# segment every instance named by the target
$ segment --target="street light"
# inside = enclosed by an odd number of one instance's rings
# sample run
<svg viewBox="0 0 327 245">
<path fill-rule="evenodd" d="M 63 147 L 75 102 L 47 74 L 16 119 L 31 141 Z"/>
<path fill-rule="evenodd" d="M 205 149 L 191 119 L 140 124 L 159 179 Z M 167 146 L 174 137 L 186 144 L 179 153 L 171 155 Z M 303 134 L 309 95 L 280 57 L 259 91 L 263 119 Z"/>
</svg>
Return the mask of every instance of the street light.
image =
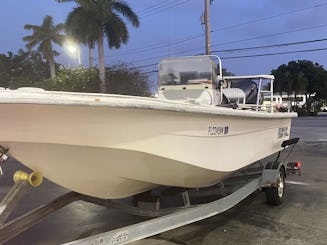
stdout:
<svg viewBox="0 0 327 245">
<path fill-rule="evenodd" d="M 66 39 L 64 43 L 64 48 L 69 56 L 73 58 L 77 57 L 79 67 L 81 64 L 81 62 L 80 49 L 77 43 L 74 41 L 70 39 Z"/>
</svg>

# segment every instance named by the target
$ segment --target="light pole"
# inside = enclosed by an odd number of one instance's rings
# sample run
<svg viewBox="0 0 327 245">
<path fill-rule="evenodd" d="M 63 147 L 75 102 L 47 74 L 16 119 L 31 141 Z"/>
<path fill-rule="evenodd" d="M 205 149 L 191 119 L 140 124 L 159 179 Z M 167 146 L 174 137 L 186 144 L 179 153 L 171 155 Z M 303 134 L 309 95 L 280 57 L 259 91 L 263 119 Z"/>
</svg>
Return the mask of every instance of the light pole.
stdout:
<svg viewBox="0 0 327 245">
<path fill-rule="evenodd" d="M 75 41 L 68 39 L 64 42 L 64 47 L 68 54 L 70 56 L 74 58 L 77 57 L 78 64 L 80 67 L 81 63 L 81 60 L 80 49 L 78 45 Z"/>
</svg>

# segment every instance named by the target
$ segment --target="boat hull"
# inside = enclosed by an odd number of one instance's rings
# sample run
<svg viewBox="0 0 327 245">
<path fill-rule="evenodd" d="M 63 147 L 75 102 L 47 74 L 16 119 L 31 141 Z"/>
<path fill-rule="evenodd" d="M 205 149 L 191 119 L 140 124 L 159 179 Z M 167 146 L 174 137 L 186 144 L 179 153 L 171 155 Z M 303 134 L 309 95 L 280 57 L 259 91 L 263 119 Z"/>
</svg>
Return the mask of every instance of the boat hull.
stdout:
<svg viewBox="0 0 327 245">
<path fill-rule="evenodd" d="M 139 106 L 112 106 L 109 102 L 104 105 L 76 104 L 70 103 L 60 104 L 43 102 L 34 103 L 0 103 L 0 114 L 7 115 L 0 120 L 0 145 L 10 148 L 9 154 L 28 167 L 43 174 L 48 179 L 68 189 L 99 198 L 120 198 L 129 196 L 163 185 L 185 187 L 204 187 L 217 183 L 230 173 L 281 150 L 281 142 L 289 138 L 291 117 L 282 116 L 278 117 L 248 116 L 239 116 L 226 113 L 199 113 L 193 110 L 174 110 L 163 107 L 159 109 Z"/>
</svg>

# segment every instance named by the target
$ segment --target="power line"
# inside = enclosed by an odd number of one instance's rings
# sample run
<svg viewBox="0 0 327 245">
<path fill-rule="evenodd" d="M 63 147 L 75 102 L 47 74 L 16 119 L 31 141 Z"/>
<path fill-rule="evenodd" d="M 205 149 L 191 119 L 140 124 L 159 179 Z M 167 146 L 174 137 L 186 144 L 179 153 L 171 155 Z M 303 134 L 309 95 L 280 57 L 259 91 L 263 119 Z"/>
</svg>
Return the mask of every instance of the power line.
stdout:
<svg viewBox="0 0 327 245">
<path fill-rule="evenodd" d="M 159 71 L 157 70 L 150 70 L 152 71 L 143 72 L 139 73 L 143 75 L 149 74 L 156 73 Z"/>
<path fill-rule="evenodd" d="M 169 3 L 169 0 L 167 1 L 168 0 L 164 0 L 158 3 L 145 8 L 141 9 L 137 11 L 136 10 L 136 14 L 139 14 L 137 15 L 145 13 L 148 11 L 153 11 L 151 10 L 155 9 L 159 7 L 159 8 L 168 4 L 175 2 L 176 2 L 175 0 L 171 0 L 171 2 Z"/>
<path fill-rule="evenodd" d="M 299 50 L 293 51 L 277 52 L 273 53 L 259 54 L 249 55 L 239 56 L 221 57 L 219 58 L 224 59 L 234 59 L 247 58 L 258 57 L 269 56 L 280 55 L 287 54 L 300 53 L 311 52 L 322 51 L 327 50 L 327 48 L 319 48 L 315 49 Z"/>
<path fill-rule="evenodd" d="M 270 37 L 297 32 L 303 31 L 310 30 L 327 26 L 327 24 L 322 24 L 324 25 L 312 26 L 314 27 L 303 28 L 291 31 L 276 33 L 267 35 L 259 36 L 252 38 L 238 40 L 224 43 L 221 44 L 221 46 L 227 45 L 228 44 L 241 42 L 246 41 L 250 41 L 263 38 Z M 325 41 L 325 39 L 316 39 L 314 40 L 308 40 L 300 42 L 295 42 L 278 44 L 270 45 L 254 47 L 239 48 L 237 49 L 222 50 L 221 52 L 229 52 L 240 51 L 240 49 L 244 50 L 251 49 L 256 49 L 268 47 L 272 46 L 273 47 L 276 45 L 276 47 L 279 46 L 285 46 L 296 45 L 300 44 L 311 43 Z M 195 48 L 197 49 L 193 49 L 177 52 L 175 52 L 175 55 L 183 54 L 198 51 L 196 50 L 201 50 L 204 48 Z M 133 62 L 140 62 L 146 60 L 158 58 L 163 57 L 161 56 L 154 56 L 156 57 L 152 57 L 135 61 Z M 198 53 L 194 55 L 200 55 L 204 53 L 202 53 Z M 219 45 L 217 45 L 212 45 L 212 47 L 215 47 Z M 215 52 L 219 52 L 218 50 L 215 50 Z"/>
<path fill-rule="evenodd" d="M 221 59 L 230 59 L 243 58 L 247 58 L 265 56 L 269 56 L 283 54 L 299 53 L 326 50 L 327 48 L 316 48 L 318 49 L 313 49 L 299 50 L 293 51 L 277 52 L 273 53 L 261 54 L 247 55 L 239 56 L 221 57 Z M 304 41 L 299 42 L 287 43 L 278 44 L 262 46 L 243 48 L 235 49 L 225 50 L 226 52 L 230 52 L 246 50 L 252 49 L 263 48 L 269 48 L 283 46 L 289 46 L 302 44 L 309 43 L 327 41 L 327 38 L 323 39 L 320 39 Z M 150 64 L 133 67 L 133 69 L 137 69 L 151 67 L 159 64 L 157 63 L 154 63 Z M 212 51 L 212 53 L 218 53 L 221 51 Z"/>
<path fill-rule="evenodd" d="M 223 57 L 219 57 L 223 60 L 230 59 L 232 59 L 248 58 L 259 57 L 270 56 L 287 54 L 300 53 L 310 52 L 325 51 L 327 50 L 327 48 L 318 48 L 316 49 L 299 50 L 293 51 L 277 52 L 273 53 L 257 54 L 251 55 L 237 56 Z M 151 73 L 158 72 L 158 70 L 154 70 L 150 71 L 141 73 L 142 74 L 146 74 Z M 137 69 L 140 67 L 132 67 L 132 69 Z M 149 65 L 146 67 L 152 66 L 155 64 L 151 64 L 153 65 Z M 145 67 L 147 66 L 143 66 L 141 67 Z M 216 52 L 211 52 L 214 53 Z"/>
<path fill-rule="evenodd" d="M 189 41 L 202 37 L 203 37 L 203 33 L 199 34 L 197 34 L 192 36 L 186 37 L 182 39 L 176 40 L 170 44 L 167 44 L 167 42 L 164 42 L 156 44 L 149 45 L 145 47 L 141 48 L 136 48 L 129 50 L 124 53 L 116 55 L 114 56 L 118 57 L 121 56 L 130 55 L 132 51 L 132 53 L 138 53 L 143 52 L 149 50 L 157 49 L 165 47 L 167 47 L 170 45 L 175 45 Z M 325 5 L 327 5 L 327 1 L 320 3 L 313 6 L 308 7 L 294 10 L 288 12 L 282 13 L 268 17 L 249 21 L 224 27 L 211 30 L 213 31 L 226 30 L 246 25 L 259 22 L 264 21 L 275 18 L 300 12 L 311 9 L 324 6 Z"/>
<path fill-rule="evenodd" d="M 163 6 L 159 6 L 147 12 L 142 14 L 141 17 L 145 18 L 146 17 L 153 15 L 166 10 L 179 6 L 186 3 L 190 1 L 191 0 L 180 0 L 179 2 L 175 0 L 173 2 L 169 2 L 165 5 Z"/>
<path fill-rule="evenodd" d="M 277 52 L 273 53 L 257 54 L 252 55 L 236 56 L 224 57 L 220 57 L 222 60 L 233 59 L 247 58 L 260 57 L 268 56 L 281 55 L 287 54 L 302 53 L 309 52 L 326 51 L 327 49 L 327 48 L 319 48 L 315 49 L 299 50 L 293 51 Z M 158 70 L 151 70 L 151 71 L 140 73 L 143 74 L 148 74 L 158 72 Z M 138 69 L 138 67 L 132 67 L 132 69 Z M 147 67 L 152 66 L 154 65 L 152 63 L 152 65 L 148 65 Z M 145 67 L 147 66 L 143 66 L 141 67 Z"/>
<path fill-rule="evenodd" d="M 249 38 L 233 41 L 223 43 L 219 45 L 218 44 L 212 45 L 212 47 L 223 46 L 236 43 L 242 42 L 255 40 L 264 38 L 287 34 L 298 32 L 315 29 L 327 26 L 327 24 L 323 24 L 321 25 L 304 28 L 297 29 L 292 31 L 288 31 L 271 34 L 259 36 L 251 38 Z M 203 49 L 204 48 L 195 48 L 197 49 L 188 50 L 184 51 L 176 52 L 176 54 L 181 54 L 195 51 Z M 202 54 L 201 52 L 200 54 Z"/>
<path fill-rule="evenodd" d="M 246 22 L 235 24 L 225 27 L 219 28 L 211 31 L 225 30 L 234 28 L 246 25 L 251 24 L 268 20 L 283 16 L 293 14 L 299 12 L 324 6 L 325 5 L 327 5 L 327 3 L 326 1 L 319 4 L 315 4 L 314 6 L 293 10 L 283 13 L 282 13 L 267 17 L 254 20 L 251 20 Z"/>
<path fill-rule="evenodd" d="M 246 41 L 250 41 L 254 40 L 259 39 L 270 37 L 281 35 L 293 33 L 298 32 L 309 30 L 318 29 L 316 28 L 326 27 L 327 25 L 327 24 L 320 24 L 322 25 L 313 26 L 304 28 L 294 29 L 296 30 L 282 32 L 271 34 L 259 36 L 252 38 L 243 39 L 235 41 L 234 41 L 223 43 L 223 45 L 226 45 L 241 42 Z M 216 44 L 212 46 L 218 46 L 220 45 Z"/>
<path fill-rule="evenodd" d="M 300 53 L 310 52 L 325 51 L 327 50 L 327 48 L 319 48 L 315 49 L 299 50 L 293 51 L 277 52 L 273 53 L 257 54 L 252 55 L 236 56 L 224 57 L 220 57 L 222 60 L 233 59 L 249 58 L 258 57 L 270 56 L 279 55 L 289 54 Z M 149 71 L 141 73 L 142 74 L 148 74 L 158 72 L 158 70 L 152 70 L 150 71 Z M 142 66 L 143 67 L 147 67 L 155 65 L 153 63 L 152 65 Z M 137 69 L 140 67 L 132 67 L 132 69 Z M 215 53 L 214 51 L 213 53 Z"/>
<path fill-rule="evenodd" d="M 227 52 L 244 51 L 251 50 L 268 48 L 279 47 L 289 46 L 296 45 L 311 43 L 313 43 L 327 41 L 327 38 L 322 38 L 324 39 L 319 39 L 303 41 L 295 42 L 284 43 L 268 45 L 258 46 L 241 48 L 231 49 L 222 50 L 216 51 L 211 51 L 214 52 L 218 52 L 222 53 Z"/>
<path fill-rule="evenodd" d="M 258 54 L 250 55 L 238 56 L 224 57 L 220 57 L 222 60 L 233 59 L 249 58 L 258 57 L 271 56 L 288 54 L 301 53 L 309 52 L 326 51 L 327 49 L 327 48 L 318 48 L 316 49 L 299 50 L 293 51 L 278 52 L 272 53 Z M 142 72 L 139 74 L 149 74 L 158 72 L 158 70 L 150 70 L 152 71 Z M 150 64 L 152 65 L 142 66 L 143 67 L 147 67 L 151 66 L 156 65 L 158 64 Z M 139 67 L 132 67 L 132 69 L 137 69 L 141 67 Z M 215 53 L 215 51 L 211 52 L 214 53 Z"/>
<path fill-rule="evenodd" d="M 144 51 L 156 49 L 166 47 L 170 45 L 166 43 L 168 42 L 159 42 L 161 43 L 152 44 L 145 47 L 136 48 L 130 49 L 124 52 L 114 56 L 116 57 L 130 55 L 130 54 L 144 52 Z M 188 38 L 182 38 L 177 40 L 172 44 L 179 44 L 191 40 Z M 191 36 L 193 39 L 204 36 L 202 35 L 204 34 L 199 34 Z"/>
<path fill-rule="evenodd" d="M 241 51 L 247 51 L 259 49 L 264 49 L 269 48 L 289 46 L 305 44 L 312 43 L 322 42 L 327 41 L 327 38 L 322 38 L 324 39 L 318 39 L 310 40 L 295 42 L 282 43 L 269 45 L 257 46 L 249 47 L 237 48 L 233 49 L 217 50 L 212 51 L 212 52 L 217 53 L 229 53 Z M 150 59 L 158 59 L 163 57 L 163 55 L 159 55 L 161 56 L 150 57 L 152 58 L 147 58 L 135 61 L 133 62 L 139 62 L 146 61 Z M 197 55 L 201 55 L 202 53 L 200 54 L 195 54 Z"/>
<path fill-rule="evenodd" d="M 250 41 L 258 39 L 276 36 L 286 34 L 297 32 L 314 29 L 323 27 L 327 26 L 327 24 L 323 24 L 321 25 L 304 28 L 296 29 L 297 30 L 283 32 L 271 34 L 244 39 L 227 42 L 217 45 L 219 44 L 216 44 L 212 45 L 212 47 L 228 45 L 228 44 L 232 44 L 246 41 Z M 133 49 L 136 51 L 113 56 L 109 56 L 112 57 L 116 57 L 128 55 L 138 53 L 147 50 L 147 48 L 142 49 L 144 50 L 139 50 Z M 201 49 L 203 48 L 195 48 L 197 49 L 193 49 L 177 52 L 176 53 L 176 54 L 180 54 L 187 53 L 192 51 L 196 51 Z M 168 45 L 160 45 L 162 46 L 157 46 L 160 47 L 165 47 Z M 184 42 L 187 40 L 181 40 L 178 42 Z M 106 56 L 104 57 L 109 57 L 107 56 Z M 153 45 L 152 48 L 153 50 Z"/>
<path fill-rule="evenodd" d="M 144 65 L 140 66 L 132 67 L 132 69 L 137 69 L 149 67 L 154 66 L 156 65 L 157 67 L 158 63 L 154 63 L 152 64 Z"/>
</svg>

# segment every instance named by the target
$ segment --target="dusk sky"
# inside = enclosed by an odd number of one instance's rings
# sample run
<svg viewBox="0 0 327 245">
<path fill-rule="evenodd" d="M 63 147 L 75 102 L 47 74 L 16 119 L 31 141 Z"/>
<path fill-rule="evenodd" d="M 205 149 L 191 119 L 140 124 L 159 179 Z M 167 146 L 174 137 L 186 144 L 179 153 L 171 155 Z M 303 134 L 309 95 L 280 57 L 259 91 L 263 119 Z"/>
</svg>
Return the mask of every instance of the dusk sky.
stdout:
<svg viewBox="0 0 327 245">
<path fill-rule="evenodd" d="M 307 59 L 320 64 L 327 68 L 327 1 L 320 0 L 228 0 L 214 0 L 211 7 L 212 50 L 223 59 L 223 67 L 238 75 L 257 74 L 268 74 L 275 68 L 292 60 Z M 201 24 L 200 17 L 203 13 L 204 7 L 204 0 L 129 0 L 126 1 L 139 16 L 141 23 L 139 29 L 129 26 L 130 36 L 129 43 L 118 50 L 105 50 L 105 59 L 107 66 L 123 62 L 133 67 L 139 67 L 145 72 L 156 70 L 156 65 L 161 58 L 169 56 L 179 56 L 200 54 L 204 52 L 204 28 Z M 2 1 L 0 11 L 1 34 L 0 39 L 0 53 L 11 51 L 15 53 L 21 48 L 26 48 L 21 38 L 32 33 L 23 29 L 24 24 L 31 24 L 40 25 L 45 15 L 52 15 L 56 24 L 64 22 L 68 13 L 75 5 L 71 3 L 64 3 L 60 4 L 53 0 L 13 0 L 9 1 Z M 59 46 L 55 49 L 62 54 L 55 60 L 67 66 L 73 66 L 77 65 L 77 59 L 70 58 Z M 84 46 L 81 51 L 83 64 L 87 66 L 87 50 Z M 292 53 L 267 56 L 269 54 L 291 52 L 298 52 Z M 265 56 L 234 58 L 242 56 L 252 56 L 254 55 L 263 55 Z M 244 48 L 259 47 L 265 46 L 267 47 L 244 50 Z M 94 56 L 97 63 L 97 53 L 95 49 Z M 275 45 L 284 44 L 279 47 Z"/>
</svg>

